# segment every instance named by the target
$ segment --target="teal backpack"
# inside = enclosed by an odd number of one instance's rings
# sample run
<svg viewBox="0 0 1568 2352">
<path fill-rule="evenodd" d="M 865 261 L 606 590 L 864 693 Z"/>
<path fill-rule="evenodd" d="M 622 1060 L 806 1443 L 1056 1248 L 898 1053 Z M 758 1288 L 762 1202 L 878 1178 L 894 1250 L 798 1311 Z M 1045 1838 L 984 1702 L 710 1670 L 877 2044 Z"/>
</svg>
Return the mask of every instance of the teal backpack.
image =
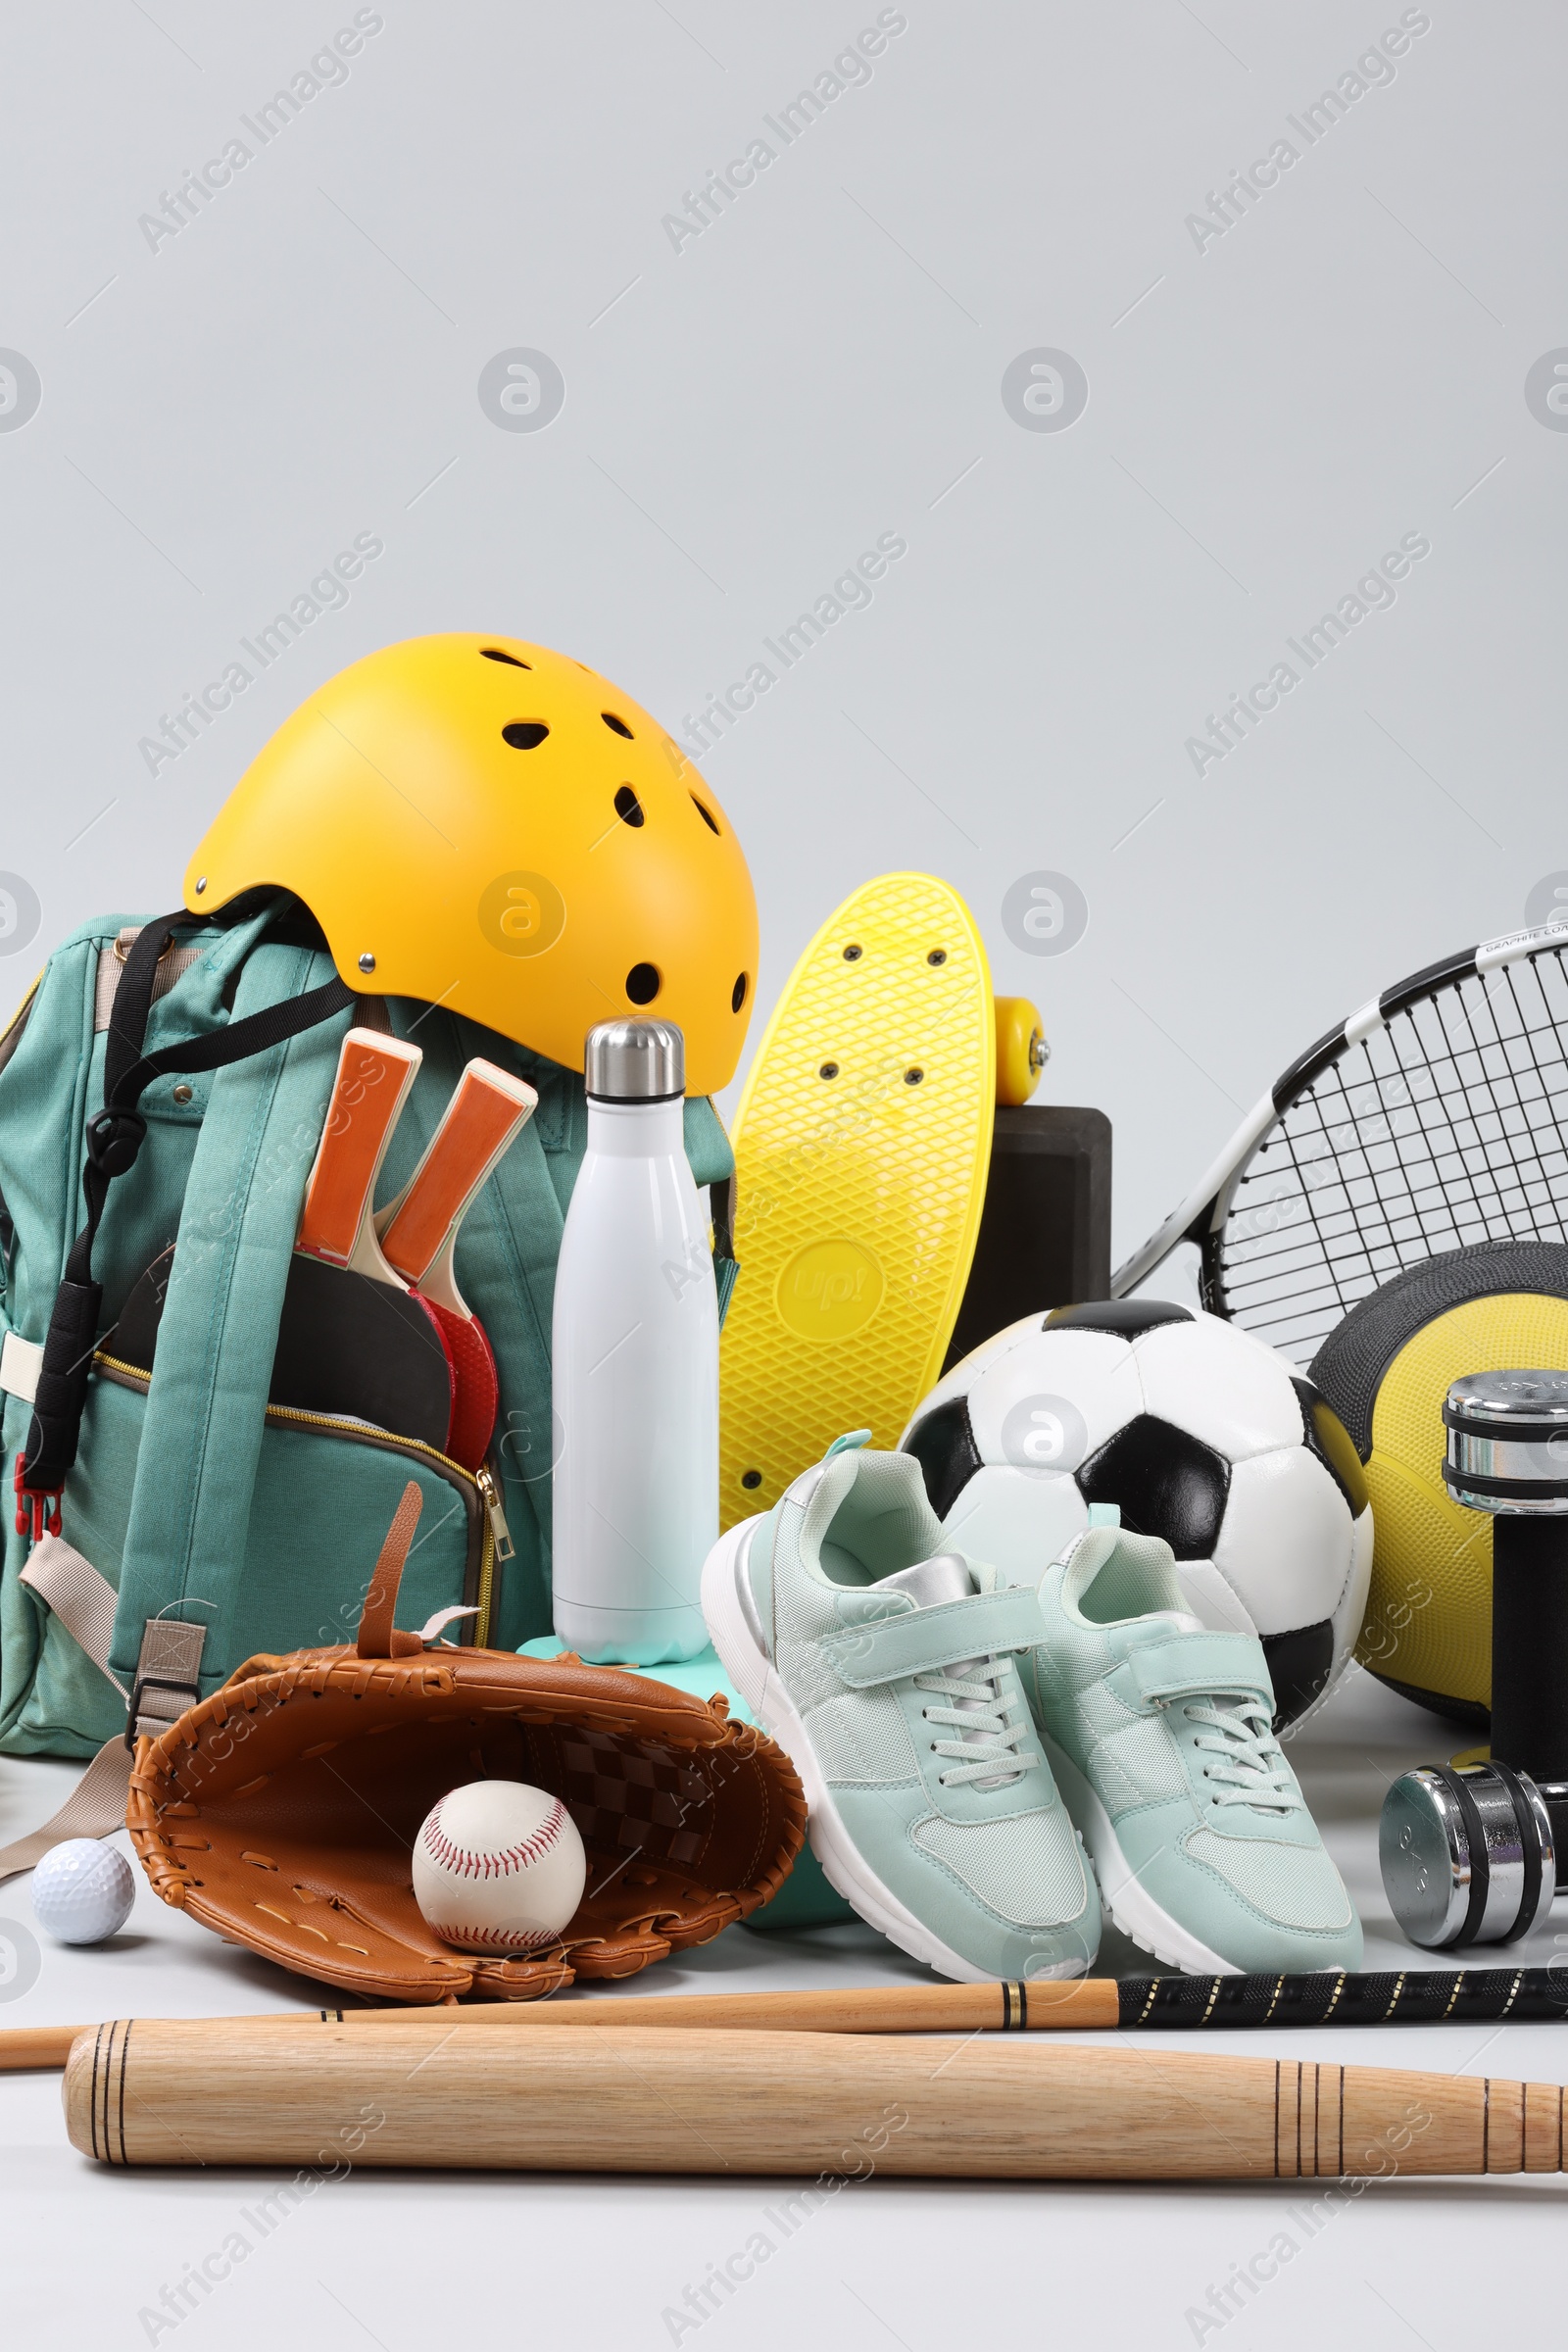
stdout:
<svg viewBox="0 0 1568 2352">
<path fill-rule="evenodd" d="M 0 1043 L 0 1431 L 19 1495 L 0 1555 L 0 1753 L 81 1757 L 166 1724 L 251 1655 L 352 1641 L 379 1546 L 410 1477 L 423 1496 L 420 1534 L 402 1581 L 408 1623 L 463 1609 L 448 1637 L 510 1649 L 550 1632 L 550 1341 L 556 1257 L 587 1129 L 582 1078 L 437 1006 L 357 996 L 338 978 L 314 923 L 294 900 L 277 896 L 226 922 L 178 914 L 140 926 L 113 916 L 83 925 L 55 954 Z M 433 1447 L 346 1416 L 280 1407 L 268 1397 L 295 1232 L 346 1029 L 368 1022 L 416 1039 L 424 1054 L 377 1188 L 385 1201 L 408 1180 L 467 1060 L 478 1054 L 524 1078 L 538 1093 L 538 1108 L 473 1204 L 458 1239 L 457 1275 L 497 1357 L 501 1402 L 489 1458 L 476 1477 Z M 697 1182 L 714 1186 L 717 1279 L 727 1291 L 729 1145 L 710 1102 L 686 1104 L 686 1147 Z M 133 1287 L 174 1246 L 151 1366 L 116 1354 L 117 1328 Z M 39 1838 L 99 1833 L 70 1807 Z"/>
</svg>

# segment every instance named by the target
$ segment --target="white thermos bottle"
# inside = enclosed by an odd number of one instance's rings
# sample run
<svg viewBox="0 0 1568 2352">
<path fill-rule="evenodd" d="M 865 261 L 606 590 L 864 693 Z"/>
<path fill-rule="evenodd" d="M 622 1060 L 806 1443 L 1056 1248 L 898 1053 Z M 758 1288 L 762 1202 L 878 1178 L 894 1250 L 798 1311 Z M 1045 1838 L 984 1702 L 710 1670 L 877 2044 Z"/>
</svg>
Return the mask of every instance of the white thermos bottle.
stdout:
<svg viewBox="0 0 1568 2352">
<path fill-rule="evenodd" d="M 651 1664 L 695 1656 L 709 1643 L 699 1600 L 702 1567 L 717 1534 L 718 1430 L 718 1306 L 706 1220 L 683 1144 L 684 1048 L 680 1029 L 662 1020 L 630 1018 L 601 1023 L 589 1033 L 586 1052 L 587 1146 L 567 1212 L 558 1264 L 554 1308 L 553 1617 L 557 1637 L 587 1659 Z"/>
</svg>

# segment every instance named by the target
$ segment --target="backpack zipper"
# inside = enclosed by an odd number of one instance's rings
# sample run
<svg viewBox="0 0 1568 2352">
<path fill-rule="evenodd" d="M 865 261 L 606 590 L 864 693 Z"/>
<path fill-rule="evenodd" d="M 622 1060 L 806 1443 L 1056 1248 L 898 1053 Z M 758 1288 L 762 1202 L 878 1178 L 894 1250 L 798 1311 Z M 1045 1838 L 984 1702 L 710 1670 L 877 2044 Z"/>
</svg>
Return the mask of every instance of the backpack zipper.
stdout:
<svg viewBox="0 0 1568 2352">
<path fill-rule="evenodd" d="M 472 1586 L 466 1574 L 464 1600 L 478 1607 L 468 1639 L 475 1647 L 489 1647 L 495 1599 L 495 1569 L 497 1560 L 512 1557 L 513 1547 L 495 1482 L 487 1464 L 476 1474 L 422 1441 L 398 1436 L 355 1419 L 269 1403 L 265 1409 L 266 1420 L 279 1424 L 319 1428 L 341 1438 L 431 1463 L 460 1491 L 470 1527 L 478 1516 L 481 1547 Z M 98 1350 L 94 1356 L 94 1367 L 120 1383 L 147 1392 L 152 1374 Z"/>
<path fill-rule="evenodd" d="M 479 1577 L 478 1603 L 479 1614 L 473 1623 L 484 1633 L 482 1642 L 476 1632 L 476 1646 L 487 1646 L 494 1610 L 495 1570 L 498 1564 L 513 1557 L 514 1551 L 498 1486 L 489 1465 L 486 1461 L 480 1465 L 475 1478 L 485 1515 L 485 1531 Z"/>
</svg>

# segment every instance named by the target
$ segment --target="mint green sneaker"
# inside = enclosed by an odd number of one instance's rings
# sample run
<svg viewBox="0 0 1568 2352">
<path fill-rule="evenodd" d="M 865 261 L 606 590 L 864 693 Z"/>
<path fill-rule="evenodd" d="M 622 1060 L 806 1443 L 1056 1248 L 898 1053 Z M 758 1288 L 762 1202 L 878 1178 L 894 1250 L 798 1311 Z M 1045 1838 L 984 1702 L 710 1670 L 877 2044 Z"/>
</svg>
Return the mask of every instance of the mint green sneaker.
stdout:
<svg viewBox="0 0 1568 2352">
<path fill-rule="evenodd" d="M 1167 1544 L 1093 1523 L 1044 1575 L 1038 1589 L 1046 1633 L 1022 1670 L 1035 1720 L 1062 1794 L 1094 1860 L 1104 1906 L 1119 1929 L 1169 1966 L 1203 1973 L 1356 1970 L 1362 1958 L 1361 1925 L 1271 1728 L 1275 1697 L 1260 1643 L 1250 1635 L 1208 1632 L 1188 1611 Z"/>
<path fill-rule="evenodd" d="M 1014 1657 L 1042 1636 L 1035 1593 L 1004 1586 L 997 1571 L 941 1548 L 941 1534 L 913 1456 L 841 1449 L 860 1442 L 845 1440 L 794 1483 L 771 1512 L 731 1528 L 708 1557 L 701 1598 L 715 1651 L 757 1720 L 787 1751 L 807 1791 L 809 1841 L 827 1879 L 863 1918 L 915 1958 L 958 1981 L 1080 1977 L 1093 1962 L 1100 1940 L 1100 1901 L 1073 1827 L 1036 1742 Z"/>
</svg>

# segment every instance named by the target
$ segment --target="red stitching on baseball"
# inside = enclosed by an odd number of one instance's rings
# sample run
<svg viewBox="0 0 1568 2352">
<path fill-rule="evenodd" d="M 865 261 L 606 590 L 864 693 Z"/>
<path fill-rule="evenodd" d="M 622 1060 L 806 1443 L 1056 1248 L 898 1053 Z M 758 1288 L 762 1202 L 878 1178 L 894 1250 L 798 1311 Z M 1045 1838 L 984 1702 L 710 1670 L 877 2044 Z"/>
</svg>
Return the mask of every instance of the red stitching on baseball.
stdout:
<svg viewBox="0 0 1568 2352">
<path fill-rule="evenodd" d="M 552 1808 L 536 1830 L 515 1845 L 492 1853 L 480 1854 L 459 1848 L 441 1828 L 444 1797 L 434 1808 L 420 1836 L 427 1853 L 446 1870 L 466 1878 L 508 1877 L 515 1870 L 531 1865 L 557 1846 L 566 1816 L 559 1799 L 552 1800 Z"/>
<path fill-rule="evenodd" d="M 556 1944 L 563 1940 L 564 1931 L 554 1932 L 538 1930 L 493 1928 L 471 1928 L 451 1922 L 427 1922 L 444 1940 L 461 1945 L 476 1944 L 514 1949 L 529 1950 Z"/>
</svg>

